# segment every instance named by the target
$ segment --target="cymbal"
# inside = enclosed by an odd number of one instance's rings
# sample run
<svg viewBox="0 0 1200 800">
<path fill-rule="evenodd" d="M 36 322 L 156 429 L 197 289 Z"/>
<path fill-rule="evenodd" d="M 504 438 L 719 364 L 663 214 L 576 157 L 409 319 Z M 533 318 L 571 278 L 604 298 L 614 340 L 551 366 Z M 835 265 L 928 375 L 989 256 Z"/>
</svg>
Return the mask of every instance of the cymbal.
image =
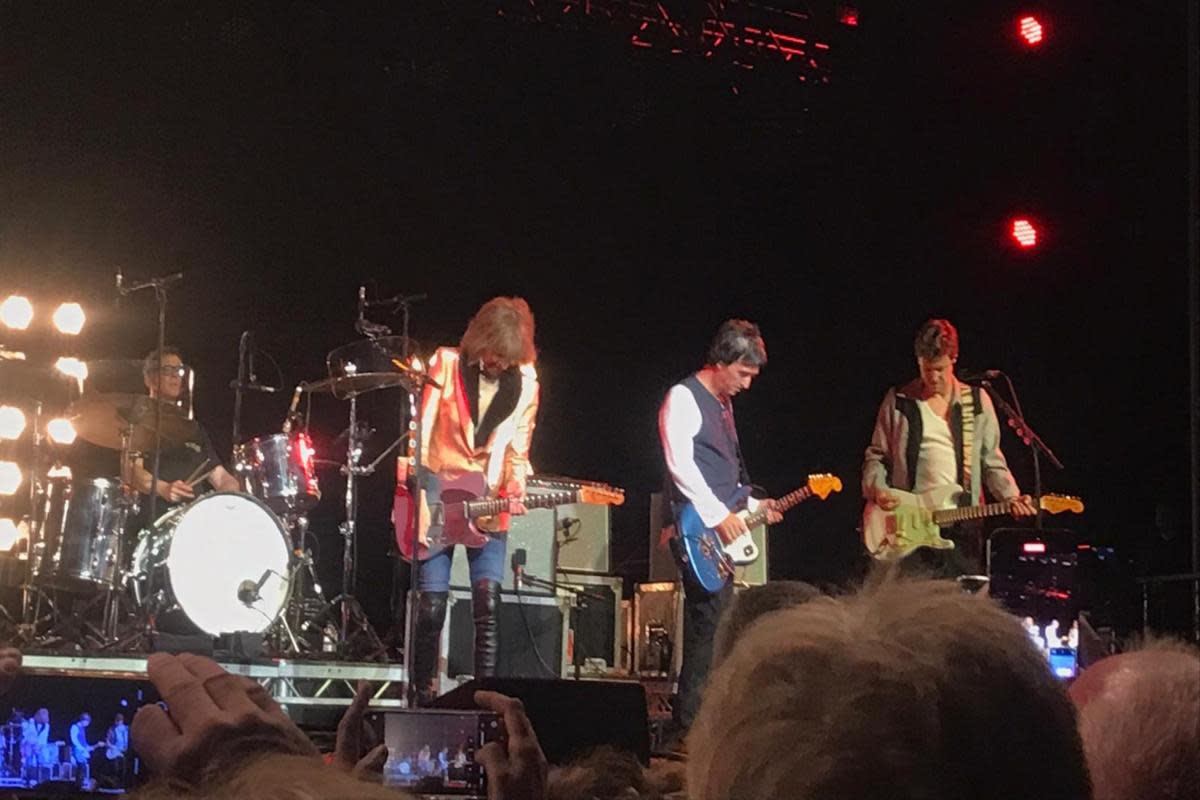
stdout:
<svg viewBox="0 0 1200 800">
<path fill-rule="evenodd" d="M 329 393 L 339 399 L 344 399 L 375 390 L 399 387 L 411 388 L 411 382 L 406 375 L 395 372 L 372 372 L 328 378 L 303 384 L 304 391 L 315 393 Z"/>
<path fill-rule="evenodd" d="M 157 418 L 156 401 L 146 395 L 118 393 L 101 394 L 97 393 L 84 396 L 72 405 L 69 413 L 78 435 L 85 440 L 100 447 L 117 450 L 122 448 L 123 435 L 128 431 L 130 449 L 137 451 L 149 451 L 154 449 L 156 440 L 155 427 Z M 194 438 L 198 430 L 197 424 L 185 416 L 177 406 L 163 402 L 162 407 L 162 444 L 168 446 L 180 445 Z"/>
</svg>

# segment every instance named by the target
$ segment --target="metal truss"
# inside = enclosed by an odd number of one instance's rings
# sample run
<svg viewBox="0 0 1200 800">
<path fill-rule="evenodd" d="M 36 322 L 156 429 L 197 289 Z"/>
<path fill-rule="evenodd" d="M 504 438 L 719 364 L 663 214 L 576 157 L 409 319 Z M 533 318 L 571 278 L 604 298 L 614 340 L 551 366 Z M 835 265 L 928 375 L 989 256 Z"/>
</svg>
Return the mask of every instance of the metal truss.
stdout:
<svg viewBox="0 0 1200 800">
<path fill-rule="evenodd" d="M 379 708 L 404 706 L 395 687 L 404 684 L 405 674 L 402 664 L 355 663 L 280 660 L 266 663 L 220 663 L 228 672 L 249 677 L 259 682 L 282 706 L 329 707 L 343 707 L 349 705 L 359 680 L 371 681 L 375 690 L 371 705 Z M 146 680 L 146 657 L 75 656 L 26 654 L 23 659 L 22 671 L 29 674 L 88 677 L 102 679 Z"/>
<path fill-rule="evenodd" d="M 762 3 L 738 0 L 497 0 L 499 16 L 550 26 L 575 29 L 606 27 L 628 36 L 631 46 L 729 62 L 744 69 L 773 65 L 791 67 L 801 82 L 828 83 L 833 71 L 833 53 L 841 28 L 833 3 L 820 15 L 807 3 L 793 3 L 793 8 L 779 8 Z"/>
</svg>

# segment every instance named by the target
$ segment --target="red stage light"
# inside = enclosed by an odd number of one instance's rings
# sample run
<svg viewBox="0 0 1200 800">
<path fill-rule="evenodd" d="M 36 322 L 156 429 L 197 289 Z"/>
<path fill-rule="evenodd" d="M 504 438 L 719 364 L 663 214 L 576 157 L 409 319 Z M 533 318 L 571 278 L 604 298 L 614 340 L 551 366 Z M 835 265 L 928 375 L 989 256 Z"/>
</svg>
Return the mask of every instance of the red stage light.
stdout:
<svg viewBox="0 0 1200 800">
<path fill-rule="evenodd" d="M 1013 239 L 1020 247 L 1028 249 L 1036 246 L 1038 238 L 1038 231 L 1031 221 L 1023 218 L 1019 218 L 1012 221 L 1010 229 L 1010 234 Z"/>
<path fill-rule="evenodd" d="M 1018 34 L 1024 40 L 1027 45 L 1031 47 L 1039 45 L 1043 40 L 1044 36 L 1043 27 L 1040 21 L 1034 16 L 1023 16 L 1018 21 Z"/>
<path fill-rule="evenodd" d="M 1032 541 L 1023 543 L 1022 549 L 1024 553 L 1035 554 L 1046 553 L 1046 544 L 1043 542 Z"/>
<path fill-rule="evenodd" d="M 840 24 L 850 27 L 857 27 L 859 23 L 859 10 L 854 6 L 841 4 L 837 8 L 838 17 Z"/>
</svg>

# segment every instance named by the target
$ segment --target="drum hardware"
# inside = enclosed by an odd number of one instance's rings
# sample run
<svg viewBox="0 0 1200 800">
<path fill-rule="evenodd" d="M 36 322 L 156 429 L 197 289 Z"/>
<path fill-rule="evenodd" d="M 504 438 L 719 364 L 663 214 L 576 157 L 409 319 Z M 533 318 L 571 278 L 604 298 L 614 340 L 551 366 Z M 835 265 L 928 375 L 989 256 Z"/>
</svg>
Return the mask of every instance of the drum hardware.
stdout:
<svg viewBox="0 0 1200 800">
<path fill-rule="evenodd" d="M 372 351 L 386 357 L 390 367 L 398 369 L 415 378 L 408 388 L 407 415 L 403 404 L 401 410 L 401 437 L 409 442 L 409 452 L 400 454 L 399 461 L 408 460 L 408 471 L 398 469 L 398 474 L 421 475 L 422 443 L 421 418 L 418 397 L 426 387 L 442 388 L 424 371 L 424 363 L 416 370 L 409 360 L 414 353 L 414 344 L 409 337 L 411 304 L 425 299 L 426 295 L 399 296 L 383 301 L 369 302 L 366 297 L 366 286 L 360 286 L 358 293 L 358 309 L 356 330 L 365 336 Z M 400 311 L 402 318 L 402 334 L 396 342 L 385 337 L 391 332 L 386 327 L 370 323 L 365 316 L 366 310 L 372 306 L 390 308 L 393 312 Z M 417 614 L 408 613 L 405 634 L 404 661 L 406 674 L 411 676 L 413 668 L 413 643 L 416 638 Z M 416 608 L 421 565 L 419 559 L 413 557 L 410 561 L 410 580 L 408 598 L 408 609 Z M 410 707 L 416 706 L 418 701 L 415 684 L 409 681 L 406 694 Z M 418 524 L 411 524 L 412 539 L 410 552 L 417 553 Z M 419 502 L 412 504 L 414 514 L 419 513 Z"/>
</svg>

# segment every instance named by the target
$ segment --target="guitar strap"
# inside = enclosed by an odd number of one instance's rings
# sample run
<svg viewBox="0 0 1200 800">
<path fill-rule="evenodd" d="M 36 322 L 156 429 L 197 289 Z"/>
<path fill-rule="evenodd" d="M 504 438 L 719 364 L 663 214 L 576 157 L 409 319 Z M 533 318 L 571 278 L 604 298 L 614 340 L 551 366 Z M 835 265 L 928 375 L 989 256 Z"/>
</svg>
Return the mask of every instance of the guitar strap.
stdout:
<svg viewBox="0 0 1200 800">
<path fill-rule="evenodd" d="M 731 403 L 722 403 L 722 417 L 727 429 L 727 432 L 733 442 L 738 462 L 740 481 L 742 485 L 750 485 L 750 479 L 743 455 L 740 446 L 740 441 L 737 434 Z"/>
<path fill-rule="evenodd" d="M 959 505 L 971 505 L 972 472 L 974 441 L 975 411 L 973 388 L 965 383 L 960 385 L 960 404 L 962 437 L 961 442 L 962 447 L 961 484 L 963 488 L 965 501 Z"/>
</svg>

